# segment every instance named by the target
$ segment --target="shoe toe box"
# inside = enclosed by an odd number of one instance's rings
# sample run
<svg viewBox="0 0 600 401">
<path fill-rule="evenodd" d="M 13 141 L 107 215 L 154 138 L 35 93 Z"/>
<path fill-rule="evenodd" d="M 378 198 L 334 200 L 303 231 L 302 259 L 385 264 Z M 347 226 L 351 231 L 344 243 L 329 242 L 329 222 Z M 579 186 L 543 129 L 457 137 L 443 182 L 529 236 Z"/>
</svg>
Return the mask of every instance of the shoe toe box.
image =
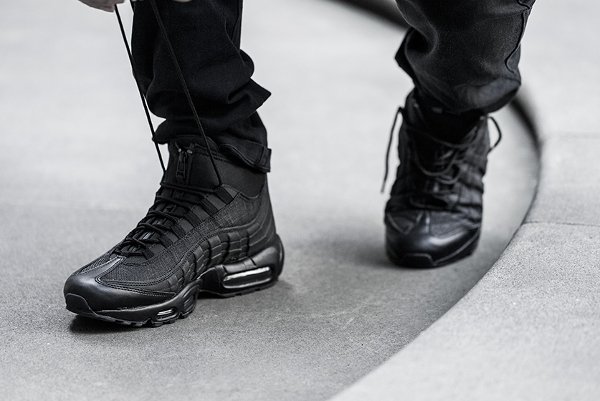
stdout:
<svg viewBox="0 0 600 401">
<path fill-rule="evenodd" d="M 103 257 L 74 273 L 66 280 L 63 291 L 68 309 L 77 313 L 85 304 L 94 312 L 109 310 L 114 310 L 144 306 L 163 301 L 169 296 L 144 291 L 125 285 L 112 284 L 108 285 L 101 280 L 102 276 L 122 262 L 123 258 L 118 256 L 108 257 Z"/>
<path fill-rule="evenodd" d="M 480 230 L 479 225 L 470 222 L 459 215 L 455 215 L 445 212 L 437 213 L 433 211 L 412 211 L 408 210 L 386 215 L 386 245 L 388 253 L 393 262 L 400 265 L 410 267 L 434 267 L 449 263 L 471 253 L 476 245 Z"/>
</svg>

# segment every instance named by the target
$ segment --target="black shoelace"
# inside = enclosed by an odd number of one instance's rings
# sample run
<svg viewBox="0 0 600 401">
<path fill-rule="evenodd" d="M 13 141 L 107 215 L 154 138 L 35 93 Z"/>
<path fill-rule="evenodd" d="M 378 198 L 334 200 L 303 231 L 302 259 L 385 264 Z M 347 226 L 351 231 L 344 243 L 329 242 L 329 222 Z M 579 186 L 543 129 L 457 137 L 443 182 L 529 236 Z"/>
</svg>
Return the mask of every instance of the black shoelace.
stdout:
<svg viewBox="0 0 600 401">
<path fill-rule="evenodd" d="M 415 141 L 410 135 L 408 136 L 410 153 L 415 165 L 426 181 L 431 181 L 431 183 L 424 182 L 423 185 L 419 185 L 418 195 L 425 199 L 441 199 L 450 192 L 461 176 L 461 171 L 459 167 L 464 161 L 467 152 L 477 140 L 478 123 L 467 136 L 465 141 L 459 144 L 447 142 L 433 136 L 426 131 L 408 124 L 407 129 L 412 130 L 414 134 L 425 137 L 438 148 L 435 155 L 435 159 L 427 166 L 422 161 L 419 155 L 419 150 Z M 390 134 L 386 151 L 385 168 L 384 178 L 381 192 L 384 192 L 389 174 L 389 160 L 394 136 L 400 115 L 405 116 L 405 108 L 399 107 L 395 115 Z M 498 140 L 489 148 L 488 153 L 494 150 L 499 144 L 502 138 L 502 133 L 498 123 L 494 117 L 487 116 L 494 124 L 498 133 Z M 435 192 L 427 189 L 427 188 L 436 188 Z M 421 205 L 423 206 L 434 206 L 435 202 L 431 205 Z M 439 188 L 446 188 L 445 192 Z"/>
<path fill-rule="evenodd" d="M 179 239 L 186 235 L 184 229 L 178 224 L 181 219 L 185 219 L 193 226 L 199 225 L 200 218 L 191 210 L 194 206 L 202 209 L 208 214 L 212 214 L 216 211 L 210 209 L 214 208 L 205 200 L 206 192 L 195 191 L 189 188 L 163 182 L 152 206 L 147 214 L 138 224 L 113 251 L 116 254 L 124 256 L 142 256 L 148 259 L 152 257 L 153 253 L 150 249 L 151 245 L 160 244 L 166 248 L 172 244 L 168 234 L 170 233 Z"/>
<path fill-rule="evenodd" d="M 157 195 L 155 202 L 147 214 L 116 248 L 113 253 L 126 257 L 133 256 L 142 256 L 148 259 L 152 257 L 153 253 L 149 248 L 155 244 L 160 244 L 167 248 L 172 243 L 167 234 L 169 232 L 179 239 L 185 234 L 183 230 L 177 223 L 179 219 L 189 215 L 191 207 L 191 203 L 182 199 L 175 191 L 163 186 Z"/>
<path fill-rule="evenodd" d="M 163 182 L 153 205 L 147 214 L 116 248 L 113 252 L 125 256 L 142 256 L 149 258 L 153 256 L 150 247 L 155 244 L 161 244 L 166 247 L 170 245 L 171 241 L 167 234 L 171 233 L 180 239 L 184 234 L 183 230 L 177 223 L 180 218 L 187 218 L 193 226 L 198 218 L 190 210 L 193 205 L 197 204 L 201 206 L 206 194 L 195 191 L 189 188 L 168 184 Z M 196 124 L 208 152 L 209 157 L 220 187 L 223 182 L 202 123 L 192 98 L 186 81 L 155 0 L 146 0 L 149 2 L 164 42 L 167 46 L 176 73 Z M 162 169 L 164 174 L 166 167 L 156 137 L 156 133 L 151 118 L 148 103 L 141 85 L 138 72 L 136 70 L 132 53 L 119 10 L 115 4 L 115 11 L 122 38 L 124 43 L 152 137 Z"/>
</svg>

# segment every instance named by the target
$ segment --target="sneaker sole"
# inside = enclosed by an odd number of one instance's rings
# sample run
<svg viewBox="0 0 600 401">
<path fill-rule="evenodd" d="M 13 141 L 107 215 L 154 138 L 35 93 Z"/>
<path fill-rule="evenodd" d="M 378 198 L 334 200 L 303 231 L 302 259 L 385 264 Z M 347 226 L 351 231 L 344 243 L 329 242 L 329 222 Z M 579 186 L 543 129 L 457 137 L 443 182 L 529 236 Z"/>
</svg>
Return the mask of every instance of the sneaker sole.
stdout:
<svg viewBox="0 0 600 401">
<path fill-rule="evenodd" d="M 250 293 L 271 287 L 276 283 L 282 271 L 284 262 L 284 249 L 280 239 L 277 235 L 275 243 L 251 257 L 229 264 L 221 264 L 208 269 L 170 300 L 160 303 L 142 307 L 113 310 L 93 311 L 88 304 L 84 297 L 69 293 L 65 295 L 66 305 L 67 310 L 84 317 L 128 326 L 139 327 L 145 326 L 158 327 L 187 317 L 194 311 L 199 295 L 208 294 L 220 297 L 232 297 Z"/>
<path fill-rule="evenodd" d="M 411 268 L 433 268 L 442 267 L 453 263 L 463 259 L 471 255 L 477 248 L 480 236 L 480 232 L 479 231 L 457 250 L 450 254 L 438 259 L 434 259 L 432 255 L 427 253 L 410 253 L 398 254 L 393 248 L 387 240 L 386 242 L 386 253 L 391 262 L 400 267 Z"/>
</svg>

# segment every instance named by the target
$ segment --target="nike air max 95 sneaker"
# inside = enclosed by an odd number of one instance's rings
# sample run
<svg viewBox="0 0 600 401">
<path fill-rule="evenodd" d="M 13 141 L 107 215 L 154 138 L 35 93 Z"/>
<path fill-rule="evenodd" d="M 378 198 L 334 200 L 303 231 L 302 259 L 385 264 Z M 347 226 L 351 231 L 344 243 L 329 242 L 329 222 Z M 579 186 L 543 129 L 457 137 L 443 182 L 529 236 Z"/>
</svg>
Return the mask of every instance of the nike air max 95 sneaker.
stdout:
<svg viewBox="0 0 600 401">
<path fill-rule="evenodd" d="M 282 244 L 276 232 L 265 175 L 242 168 L 221 157 L 215 159 L 221 179 L 211 167 L 211 161 L 204 147 L 192 142 L 182 143 L 171 142 L 169 146 L 170 159 L 154 203 L 146 215 L 126 238 L 110 250 L 69 277 L 64 286 L 64 293 L 67 309 L 82 316 L 134 326 L 150 325 L 157 326 L 186 317 L 194 310 L 198 294 L 207 293 L 225 297 L 240 295 L 274 285 L 282 270 L 284 257 Z"/>
</svg>

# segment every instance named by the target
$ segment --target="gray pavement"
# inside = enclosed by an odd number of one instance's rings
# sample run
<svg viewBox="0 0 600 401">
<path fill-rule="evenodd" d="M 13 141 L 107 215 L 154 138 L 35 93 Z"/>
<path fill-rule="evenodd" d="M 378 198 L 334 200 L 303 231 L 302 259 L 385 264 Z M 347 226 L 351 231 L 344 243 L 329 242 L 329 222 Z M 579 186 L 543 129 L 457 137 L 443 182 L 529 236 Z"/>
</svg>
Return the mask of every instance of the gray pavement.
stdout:
<svg viewBox="0 0 600 401">
<path fill-rule="evenodd" d="M 600 399 L 600 258 L 598 247 L 600 240 L 600 178 L 598 160 L 600 149 L 600 50 L 598 43 L 600 28 L 596 17 L 600 9 L 598 3 L 581 0 L 567 2 L 544 0 L 535 4 L 523 47 L 522 69 L 528 97 L 535 112 L 542 146 L 542 178 L 535 202 L 525 223 L 498 262 L 459 303 L 408 346 L 372 373 L 336 397 L 334 401 L 349 401 L 369 399 L 388 400 L 533 400 L 558 401 L 567 400 L 590 401 Z"/>
<path fill-rule="evenodd" d="M 0 121 L 3 125 L 0 206 L 0 318 L 0 388 L 5 399 L 92 399 L 315 400 L 331 397 L 387 360 L 454 305 L 481 278 L 504 249 L 523 218 L 533 196 L 538 167 L 533 144 L 518 121 L 507 111 L 498 115 L 506 138 L 491 158 L 482 245 L 474 257 L 444 269 L 421 271 L 390 267 L 383 254 L 382 208 L 386 198 L 378 193 L 388 129 L 396 105 L 401 103 L 411 84 L 392 62 L 402 31 L 333 1 L 254 0 L 246 4 L 244 47 L 254 56 L 257 67 L 256 79 L 275 93 L 261 112 L 270 130 L 274 154 L 271 184 L 279 231 L 287 247 L 287 263 L 280 284 L 267 291 L 229 300 L 202 299 L 192 317 L 158 329 L 133 330 L 76 318 L 63 309 L 62 283 L 71 272 L 120 240 L 141 218 L 152 201 L 160 173 L 113 17 L 89 10 L 73 1 L 45 2 L 22 0 L 4 5 L 0 25 Z"/>
</svg>

